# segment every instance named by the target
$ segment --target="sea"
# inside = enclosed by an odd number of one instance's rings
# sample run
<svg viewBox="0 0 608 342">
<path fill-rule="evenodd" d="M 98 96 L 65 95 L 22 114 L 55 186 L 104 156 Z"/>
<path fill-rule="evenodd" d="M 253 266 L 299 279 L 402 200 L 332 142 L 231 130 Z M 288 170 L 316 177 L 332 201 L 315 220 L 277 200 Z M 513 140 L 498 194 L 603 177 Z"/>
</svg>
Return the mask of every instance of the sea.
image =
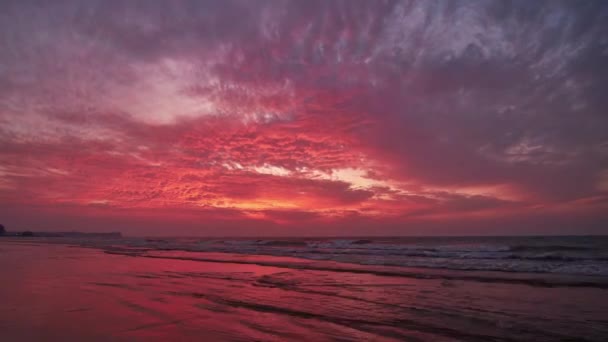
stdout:
<svg viewBox="0 0 608 342">
<path fill-rule="evenodd" d="M 0 239 L 0 269 L 3 275 L 0 296 L 0 340 L 181 341 L 588 341 L 608 341 L 608 236 L 450 237 L 279 237 L 275 238 L 127 237 L 83 237 L 13 237 Z"/>
<path fill-rule="evenodd" d="M 538 273 L 550 273 L 570 275 L 608 276 L 608 236 L 518 236 L 516 237 L 383 237 L 321 238 L 312 237 L 268 238 L 142 238 L 96 239 L 73 241 L 79 244 L 116 250 L 145 251 L 168 251 L 213 252 L 294 257 L 312 260 L 327 260 L 352 264 L 460 270 Z"/>
</svg>

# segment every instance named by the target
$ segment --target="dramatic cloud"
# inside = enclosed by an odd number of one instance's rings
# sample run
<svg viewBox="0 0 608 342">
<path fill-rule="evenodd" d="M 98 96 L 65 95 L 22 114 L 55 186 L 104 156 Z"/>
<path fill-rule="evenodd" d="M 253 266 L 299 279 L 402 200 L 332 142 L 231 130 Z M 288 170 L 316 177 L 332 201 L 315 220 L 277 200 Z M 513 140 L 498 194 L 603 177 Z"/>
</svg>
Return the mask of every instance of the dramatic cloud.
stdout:
<svg viewBox="0 0 608 342">
<path fill-rule="evenodd" d="M 607 232 L 608 192 L 608 97 L 608 6 L 602 1 L 150 1 L 140 2 L 88 1 L 5 1 L 0 4 L 0 210 L 0 219 L 9 226 L 26 226 L 38 229 L 124 229 L 133 234 L 162 233 L 161 222 L 170 233 L 209 234 L 478 234 Z"/>
</svg>

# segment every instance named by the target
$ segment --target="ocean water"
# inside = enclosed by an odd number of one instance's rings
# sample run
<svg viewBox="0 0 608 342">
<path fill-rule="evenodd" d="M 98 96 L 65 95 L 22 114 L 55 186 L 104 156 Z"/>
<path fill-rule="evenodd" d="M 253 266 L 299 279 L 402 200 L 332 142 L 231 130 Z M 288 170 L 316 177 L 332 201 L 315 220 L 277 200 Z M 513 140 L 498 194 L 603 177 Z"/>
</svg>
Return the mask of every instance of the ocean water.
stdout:
<svg viewBox="0 0 608 342">
<path fill-rule="evenodd" d="M 0 239 L 0 266 L 3 284 L 0 294 L 0 340 L 183 341 L 211 340 L 217 341 L 608 341 L 608 287 L 606 237 L 532 237 L 394 238 L 152 238 L 130 237 L 106 239 L 94 238 L 32 238 Z"/>
<path fill-rule="evenodd" d="M 177 250 L 193 252 L 214 252 L 295 257 L 312 260 L 326 260 L 363 265 L 373 265 L 485 271 L 539 273 L 550 273 L 571 275 L 608 276 L 608 236 L 534 236 L 532 237 L 390 237 L 324 238 L 237 238 L 214 239 L 198 238 L 124 238 L 117 240 L 105 240 L 95 239 L 78 241 L 79 244 L 106 248 L 110 247 L 160 251 Z"/>
</svg>

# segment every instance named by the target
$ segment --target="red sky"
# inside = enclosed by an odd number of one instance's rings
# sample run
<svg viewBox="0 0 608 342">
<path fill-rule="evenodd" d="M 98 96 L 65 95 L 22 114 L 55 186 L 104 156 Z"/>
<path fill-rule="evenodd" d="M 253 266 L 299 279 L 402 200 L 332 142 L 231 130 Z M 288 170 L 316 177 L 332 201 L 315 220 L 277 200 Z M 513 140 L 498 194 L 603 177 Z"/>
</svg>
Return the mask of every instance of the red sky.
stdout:
<svg viewBox="0 0 608 342">
<path fill-rule="evenodd" d="M 0 166 L 0 220 L 8 229 L 114 231 L 143 235 L 350 235 L 569 234 L 608 233 L 608 103 L 601 90 L 608 89 L 608 29 L 604 23 L 608 10 L 602 1 L 573 5 L 569 2 L 395 2 L 341 1 L 321 2 L 278 1 L 264 2 L 146 2 L 143 6 L 93 1 L 29 3 L 7 1 L 0 5 Z"/>
</svg>

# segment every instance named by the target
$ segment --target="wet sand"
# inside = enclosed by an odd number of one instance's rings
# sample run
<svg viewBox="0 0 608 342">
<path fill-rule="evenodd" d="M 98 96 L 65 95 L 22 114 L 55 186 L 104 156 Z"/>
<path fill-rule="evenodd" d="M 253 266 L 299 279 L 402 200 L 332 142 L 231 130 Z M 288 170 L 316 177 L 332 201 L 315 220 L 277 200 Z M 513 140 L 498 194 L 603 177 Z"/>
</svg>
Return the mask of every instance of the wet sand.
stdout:
<svg viewBox="0 0 608 342">
<path fill-rule="evenodd" d="M 261 256 L 238 257 L 216 253 L 196 253 L 156 252 L 149 255 L 132 254 L 52 244 L 20 243 L 0 241 L 0 268 L 1 276 L 0 304 L 0 341 L 86 340 L 91 341 L 188 341 L 192 340 L 227 341 L 402 341 L 506 341 L 605 340 L 608 335 L 608 290 L 599 286 L 562 286 L 558 281 L 551 286 L 517 281 L 483 281 L 484 273 L 460 272 L 462 276 L 439 276 L 428 270 L 408 270 L 400 275 L 380 272 L 381 268 L 367 270 L 333 262 L 311 262 L 298 259 Z"/>
</svg>

